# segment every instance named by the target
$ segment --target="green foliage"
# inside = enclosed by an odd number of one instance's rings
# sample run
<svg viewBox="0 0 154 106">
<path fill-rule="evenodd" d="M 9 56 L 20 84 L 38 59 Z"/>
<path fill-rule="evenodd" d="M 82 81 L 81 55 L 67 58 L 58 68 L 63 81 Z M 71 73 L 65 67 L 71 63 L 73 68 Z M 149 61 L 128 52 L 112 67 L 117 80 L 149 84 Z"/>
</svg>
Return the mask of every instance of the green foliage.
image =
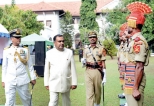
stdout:
<svg viewBox="0 0 154 106">
<path fill-rule="evenodd" d="M 82 4 L 80 8 L 80 16 L 81 14 L 80 19 L 80 28 L 86 28 L 90 30 L 97 30 L 98 32 L 98 25 L 96 21 L 96 15 L 95 10 L 97 6 L 97 4 L 96 0 L 83 0 L 82 3 Z"/>
<path fill-rule="evenodd" d="M 88 43 L 87 34 L 89 31 L 93 30 L 98 31 L 99 27 L 98 29 L 98 23 L 96 21 L 96 15 L 95 11 L 97 6 L 97 4 L 96 0 L 82 0 L 82 4 L 80 8 L 80 27 L 79 25 L 80 33 L 80 38 L 83 44 L 87 44 Z"/>
<path fill-rule="evenodd" d="M 116 33 L 119 29 L 120 25 L 124 23 L 125 21 L 126 23 L 126 17 L 131 13 L 126 9 L 126 5 L 127 5 L 132 2 L 135 2 L 136 0 L 122 0 L 118 6 L 114 9 L 113 10 L 108 12 L 107 19 L 107 21 L 111 23 L 112 25 L 108 31 L 107 30 L 107 35 L 110 36 L 117 36 Z M 142 29 L 143 36 L 147 39 L 148 42 L 154 39 L 154 26 L 153 21 L 154 17 L 154 13 L 150 14 L 149 14 L 145 16 L 146 18 L 146 19 L 145 23 Z M 154 1 L 152 0 L 138 0 L 136 1 L 140 1 L 146 3 L 150 6 L 151 6 L 152 10 L 154 10 Z M 116 44 L 118 43 L 117 41 Z M 115 39 L 114 41 L 116 41 Z"/>
<path fill-rule="evenodd" d="M 117 51 L 116 45 L 115 44 L 113 40 L 111 39 L 106 39 L 103 41 L 103 45 L 107 52 L 107 55 L 111 56 L 111 58 L 116 55 Z"/>
<path fill-rule="evenodd" d="M 65 41 L 64 44 L 67 48 L 67 45 L 70 49 L 72 46 L 72 36 L 68 33 L 64 33 L 63 36 Z"/>
<path fill-rule="evenodd" d="M 80 40 L 82 43 L 84 45 L 89 43 L 88 38 L 88 32 L 91 31 L 86 28 L 81 28 L 80 31 Z"/>
<path fill-rule="evenodd" d="M 0 13 L 0 23 L 6 27 L 9 31 L 16 28 L 20 28 L 22 31 L 22 33 L 23 37 L 29 34 L 34 33 L 38 33 L 39 35 L 40 30 L 43 29 L 43 24 L 37 21 L 36 17 L 38 16 L 33 12 L 30 10 L 25 11 L 17 9 L 19 8 L 15 6 L 7 6 L 6 4 L 4 8 L 0 8 L 0 11 L 3 13 Z"/>
<path fill-rule="evenodd" d="M 15 5 L 15 0 L 12 0 L 11 5 L 13 8 Z"/>
<path fill-rule="evenodd" d="M 61 18 L 60 22 L 61 32 L 64 33 L 68 33 L 72 34 L 72 33 L 74 29 L 73 24 L 72 26 L 73 22 L 71 13 L 67 11 L 64 16 L 64 17 Z"/>
<path fill-rule="evenodd" d="M 64 41 L 65 46 L 73 47 L 72 46 L 72 40 L 73 42 L 72 37 L 74 34 L 73 32 L 74 28 L 72 24 L 73 24 L 72 16 L 71 16 L 70 12 L 67 11 L 60 21 L 60 23 L 61 31 L 64 36 L 65 42 Z"/>
<path fill-rule="evenodd" d="M 75 49 L 74 51 L 74 55 L 79 55 L 79 49 Z"/>
</svg>

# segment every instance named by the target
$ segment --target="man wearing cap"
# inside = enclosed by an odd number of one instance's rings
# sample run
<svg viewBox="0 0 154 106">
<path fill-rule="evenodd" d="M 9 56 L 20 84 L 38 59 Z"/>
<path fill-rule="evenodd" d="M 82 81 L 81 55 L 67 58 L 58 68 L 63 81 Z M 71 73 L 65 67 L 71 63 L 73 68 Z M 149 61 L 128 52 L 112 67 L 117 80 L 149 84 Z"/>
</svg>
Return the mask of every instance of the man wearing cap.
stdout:
<svg viewBox="0 0 154 106">
<path fill-rule="evenodd" d="M 126 6 L 131 13 L 127 19 L 128 28 L 128 32 L 131 36 L 129 40 L 128 45 L 126 52 L 127 52 L 127 56 L 128 62 L 126 63 L 125 82 L 124 90 L 128 106 L 143 106 L 144 93 L 144 89 L 146 84 L 146 79 L 144 71 L 144 66 L 146 66 L 148 65 L 149 57 L 149 48 L 145 38 L 142 36 L 141 31 L 143 25 L 145 21 L 144 13 L 145 14 L 152 12 L 151 8 L 146 4 L 144 3 L 138 2 L 134 2 Z"/>
<path fill-rule="evenodd" d="M 106 80 L 106 79 L 103 79 L 103 76 L 102 72 L 104 71 L 104 73 L 106 68 L 105 63 L 105 55 L 103 53 L 103 48 L 102 46 L 98 46 L 97 43 L 97 33 L 93 31 L 88 34 L 90 44 L 89 47 L 85 48 L 83 55 L 83 58 L 86 59 L 86 68 L 85 75 L 86 91 L 86 106 L 100 106 L 101 94 L 101 88 L 102 78 L 104 81 L 105 84 Z"/>
<path fill-rule="evenodd" d="M 15 102 L 16 93 L 16 89 L 21 99 L 24 106 L 30 106 L 31 98 L 29 90 L 29 83 L 35 84 L 36 82 L 36 76 L 34 71 L 32 62 L 28 52 L 28 49 L 24 48 L 20 46 L 19 46 L 21 39 L 21 30 L 19 29 L 15 29 L 10 32 L 10 36 L 11 38 L 12 44 L 9 48 L 4 50 L 3 52 L 3 56 L 2 73 L 2 85 L 5 89 L 5 91 L 6 101 L 5 106 L 14 106 Z M 28 66 L 31 79 L 31 82 L 26 69 L 26 66 Z"/>
</svg>

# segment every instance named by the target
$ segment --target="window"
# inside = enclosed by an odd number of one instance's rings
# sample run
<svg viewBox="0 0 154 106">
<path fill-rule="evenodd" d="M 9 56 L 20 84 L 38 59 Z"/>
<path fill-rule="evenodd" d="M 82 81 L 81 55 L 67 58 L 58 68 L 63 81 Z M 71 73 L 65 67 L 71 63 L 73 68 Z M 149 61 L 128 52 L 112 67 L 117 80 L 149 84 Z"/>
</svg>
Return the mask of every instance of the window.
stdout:
<svg viewBox="0 0 154 106">
<path fill-rule="evenodd" d="M 80 19 L 78 18 L 73 18 L 73 24 L 79 24 L 80 23 Z"/>
<path fill-rule="evenodd" d="M 45 23 L 42 21 L 38 21 L 43 24 Z"/>
<path fill-rule="evenodd" d="M 46 26 L 47 26 L 51 28 L 51 20 L 46 20 Z"/>
</svg>

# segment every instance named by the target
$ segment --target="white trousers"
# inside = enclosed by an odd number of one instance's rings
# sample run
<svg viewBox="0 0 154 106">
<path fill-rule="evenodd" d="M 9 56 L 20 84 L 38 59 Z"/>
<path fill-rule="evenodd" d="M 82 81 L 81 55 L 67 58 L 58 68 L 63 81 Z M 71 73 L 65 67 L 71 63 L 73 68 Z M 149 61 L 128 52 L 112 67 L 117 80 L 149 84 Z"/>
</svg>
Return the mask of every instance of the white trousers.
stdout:
<svg viewBox="0 0 154 106">
<path fill-rule="evenodd" d="M 49 105 L 47 106 L 58 106 L 59 94 L 59 92 L 51 92 L 50 90 L 50 98 Z M 61 92 L 62 100 L 62 106 L 71 106 L 70 99 L 70 89 L 68 92 L 62 93 Z"/>
<path fill-rule="evenodd" d="M 14 85 L 7 83 L 5 85 L 5 91 L 6 101 L 5 106 L 15 106 L 14 103 L 15 105 L 16 91 L 17 91 L 21 99 L 24 106 L 30 106 L 30 102 L 31 98 L 30 100 L 31 96 L 29 90 L 29 84 L 22 85 L 20 86 Z"/>
</svg>

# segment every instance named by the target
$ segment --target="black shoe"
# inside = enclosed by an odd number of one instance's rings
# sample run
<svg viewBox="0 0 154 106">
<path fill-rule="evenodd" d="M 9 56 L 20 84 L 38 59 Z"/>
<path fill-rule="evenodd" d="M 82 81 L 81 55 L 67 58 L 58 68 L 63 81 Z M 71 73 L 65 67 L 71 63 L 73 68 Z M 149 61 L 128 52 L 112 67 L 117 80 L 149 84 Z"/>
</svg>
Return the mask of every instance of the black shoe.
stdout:
<svg viewBox="0 0 154 106">
<path fill-rule="evenodd" d="M 125 99 L 125 96 L 123 94 L 119 94 L 118 97 L 121 99 Z"/>
<path fill-rule="evenodd" d="M 120 106 L 125 106 L 125 104 L 121 104 Z"/>
</svg>

